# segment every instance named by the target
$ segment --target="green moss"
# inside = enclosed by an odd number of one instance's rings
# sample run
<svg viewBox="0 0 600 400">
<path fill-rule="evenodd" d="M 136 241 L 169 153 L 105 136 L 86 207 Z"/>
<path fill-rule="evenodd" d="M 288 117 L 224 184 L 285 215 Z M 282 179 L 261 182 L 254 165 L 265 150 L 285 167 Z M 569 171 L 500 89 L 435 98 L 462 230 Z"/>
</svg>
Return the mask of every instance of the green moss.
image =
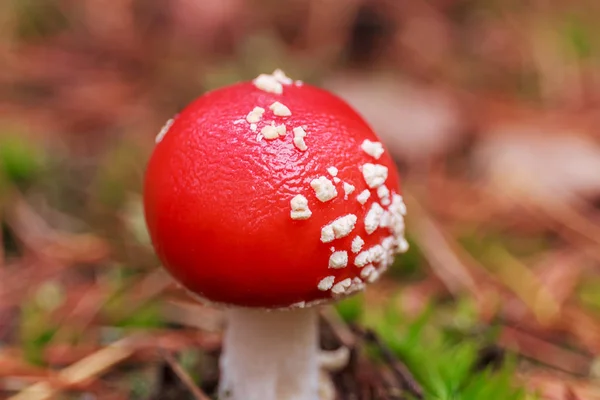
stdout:
<svg viewBox="0 0 600 400">
<path fill-rule="evenodd" d="M 360 293 L 342 300 L 338 302 L 335 306 L 338 313 L 341 317 L 346 323 L 353 323 L 358 321 L 362 316 L 365 308 L 364 301 L 364 297 L 362 293 Z"/>
<path fill-rule="evenodd" d="M 12 184 L 22 186 L 29 184 L 38 176 L 42 169 L 44 157 L 41 150 L 25 139 L 14 134 L 6 134 L 0 137 L 0 180 L 4 183 L 0 185 L 6 187 L 7 184 Z"/>
<path fill-rule="evenodd" d="M 509 234 L 489 230 L 483 231 L 473 229 L 461 235 L 458 239 L 459 243 L 475 258 L 481 261 L 487 260 L 498 246 L 505 249 L 514 256 L 520 258 L 527 258 L 541 253 L 551 247 L 547 237 L 539 236 L 531 236 L 514 234 L 514 233 Z"/>
<path fill-rule="evenodd" d="M 423 272 L 424 258 L 417 242 L 414 241 L 410 235 L 407 235 L 407 240 L 409 244 L 409 248 L 407 252 L 399 255 L 396 257 L 394 262 L 387 273 L 387 276 L 403 281 L 421 276 Z"/>
<path fill-rule="evenodd" d="M 131 142 L 124 141 L 119 143 L 108 153 L 101 162 L 94 183 L 93 192 L 98 202 L 109 210 L 114 210 L 119 209 L 125 205 L 130 194 L 141 191 L 141 184 L 145 167 L 145 163 L 139 161 L 145 159 L 140 152 L 139 146 Z"/>
<path fill-rule="evenodd" d="M 591 309 L 596 312 L 600 312 L 600 277 L 588 277 L 582 281 L 577 291 L 577 294 L 581 302 L 587 307 Z"/>
<path fill-rule="evenodd" d="M 528 393 L 514 384 L 512 376 L 515 370 L 515 360 L 506 361 L 497 369 L 485 368 L 479 369 L 479 353 L 489 339 L 486 335 L 475 337 L 464 331 L 459 341 L 457 336 L 461 330 L 454 326 L 451 333 L 445 326 L 439 324 L 439 306 L 430 307 L 415 319 L 410 319 L 400 314 L 392 301 L 389 307 L 377 318 L 367 322 L 377 333 L 389 349 L 406 365 L 423 389 L 426 400 L 525 400 Z M 461 312 L 462 306 L 458 305 L 456 311 Z M 371 353 L 376 351 L 371 349 Z"/>
<path fill-rule="evenodd" d="M 32 364 L 41 366 L 45 364 L 44 359 L 44 352 L 47 346 L 52 340 L 58 328 L 50 322 L 48 313 L 34 302 L 30 301 L 24 304 L 21 308 L 21 315 L 19 329 L 19 335 L 21 347 L 26 361 Z"/>
<path fill-rule="evenodd" d="M 570 15 L 567 20 L 563 28 L 563 36 L 568 50 L 576 55 L 579 59 L 588 59 L 593 53 L 593 45 L 592 40 L 593 36 L 588 27 L 580 18 L 574 15 Z"/>
<path fill-rule="evenodd" d="M 48 37 L 56 34 L 64 30 L 69 27 L 68 17 L 62 13 L 56 1 L 48 0 L 13 0 L 13 5 L 17 21 L 16 28 L 16 36 L 22 39 L 29 40 Z"/>
</svg>

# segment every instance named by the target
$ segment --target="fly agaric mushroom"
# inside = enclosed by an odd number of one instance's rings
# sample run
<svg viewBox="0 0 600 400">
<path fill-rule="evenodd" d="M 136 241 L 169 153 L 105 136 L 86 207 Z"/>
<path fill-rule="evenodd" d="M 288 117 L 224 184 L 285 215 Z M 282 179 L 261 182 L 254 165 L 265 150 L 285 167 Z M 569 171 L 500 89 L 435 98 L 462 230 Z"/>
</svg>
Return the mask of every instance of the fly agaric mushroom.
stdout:
<svg viewBox="0 0 600 400">
<path fill-rule="evenodd" d="M 374 282 L 391 263 L 395 254 L 408 248 L 404 235 L 405 207 L 399 190 L 399 176 L 392 160 L 370 127 L 349 105 L 327 91 L 292 80 L 278 69 L 271 75 L 264 74 L 252 81 L 239 83 L 204 94 L 181 111 L 161 132 L 147 168 L 144 192 L 145 216 L 154 247 L 161 261 L 174 278 L 199 299 L 226 306 L 227 325 L 221 360 L 220 398 L 240 400 L 316 400 L 318 381 L 318 314 L 316 305 L 337 300 L 363 289 L 367 283 Z"/>
</svg>

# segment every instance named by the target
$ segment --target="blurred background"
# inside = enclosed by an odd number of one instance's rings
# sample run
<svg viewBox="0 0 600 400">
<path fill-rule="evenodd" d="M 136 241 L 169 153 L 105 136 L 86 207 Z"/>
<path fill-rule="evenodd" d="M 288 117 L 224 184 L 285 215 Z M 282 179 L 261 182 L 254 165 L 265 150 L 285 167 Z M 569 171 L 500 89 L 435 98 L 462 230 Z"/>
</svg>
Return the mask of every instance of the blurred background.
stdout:
<svg viewBox="0 0 600 400">
<path fill-rule="evenodd" d="M 222 322 L 219 311 L 197 305 L 184 296 L 159 267 L 146 235 L 140 195 L 144 166 L 163 123 L 204 91 L 281 68 L 291 77 L 328 88 L 354 105 L 382 137 L 400 166 L 409 214 L 407 227 L 411 248 L 377 284 L 364 293 L 323 312 L 322 344 L 325 349 L 350 348 L 350 360 L 331 371 L 323 387 L 323 399 L 600 399 L 600 45 L 600 2 L 593 0 L 307 0 L 4 0 L 0 2 L 0 215 L 2 223 L 0 257 L 0 399 L 208 399 L 215 389 Z"/>
</svg>

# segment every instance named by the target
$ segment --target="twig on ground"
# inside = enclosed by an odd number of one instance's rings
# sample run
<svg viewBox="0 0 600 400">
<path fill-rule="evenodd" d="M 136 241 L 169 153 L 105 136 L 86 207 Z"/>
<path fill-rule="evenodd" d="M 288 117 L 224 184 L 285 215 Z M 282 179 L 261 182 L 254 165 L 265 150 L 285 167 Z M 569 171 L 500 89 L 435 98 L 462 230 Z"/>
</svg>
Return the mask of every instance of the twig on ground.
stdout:
<svg viewBox="0 0 600 400">
<path fill-rule="evenodd" d="M 418 399 L 423 399 L 423 390 L 413 376 L 408 367 L 395 357 L 391 350 L 384 344 L 375 332 L 369 329 L 365 330 L 361 328 L 355 327 L 355 330 L 368 342 L 372 343 L 377 347 L 384 359 L 389 365 L 399 383 L 401 388 L 413 396 Z"/>
<path fill-rule="evenodd" d="M 347 325 L 335 311 L 331 308 L 325 308 L 321 311 L 321 315 L 327 323 L 343 345 L 350 349 L 355 348 L 356 342 L 355 335 Z"/>
<path fill-rule="evenodd" d="M 456 294 L 465 288 L 477 297 L 480 297 L 480 290 L 473 275 L 469 269 L 460 259 L 453 250 L 451 246 L 447 241 L 443 233 L 437 226 L 433 219 L 428 216 L 415 199 L 410 198 L 409 203 L 412 217 L 416 222 L 413 227 L 412 231 L 416 236 L 423 252 L 435 274 L 442 280 L 452 294 Z"/>
<path fill-rule="evenodd" d="M 68 367 L 61 370 L 56 376 L 57 380 L 67 387 L 77 385 L 92 379 L 108 370 L 131 356 L 135 352 L 135 347 L 130 345 L 137 340 L 137 337 L 129 337 L 113 343 L 82 359 Z M 54 386 L 48 381 L 42 381 L 28 387 L 7 400 L 41 400 L 50 399 L 56 396 L 61 390 L 61 388 Z"/>
<path fill-rule="evenodd" d="M 523 356 L 544 364 L 551 368 L 556 369 L 572 374 L 583 376 L 588 374 L 592 361 L 592 357 L 545 340 L 524 331 L 507 326 L 504 326 L 501 334 L 498 340 L 499 345 L 512 351 L 517 352 Z"/>
<path fill-rule="evenodd" d="M 193 380 L 189 375 L 183 368 L 175 359 L 171 353 L 166 351 L 160 351 L 162 356 L 169 366 L 185 386 L 194 397 L 195 399 L 200 400 L 210 400 L 210 398 L 195 384 Z"/>
</svg>

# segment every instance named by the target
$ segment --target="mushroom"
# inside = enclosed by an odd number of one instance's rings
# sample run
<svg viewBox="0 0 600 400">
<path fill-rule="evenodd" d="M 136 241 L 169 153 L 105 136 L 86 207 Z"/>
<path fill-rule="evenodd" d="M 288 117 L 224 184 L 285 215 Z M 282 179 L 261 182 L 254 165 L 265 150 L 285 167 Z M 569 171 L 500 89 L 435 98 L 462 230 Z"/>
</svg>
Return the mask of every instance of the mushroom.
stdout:
<svg viewBox="0 0 600 400">
<path fill-rule="evenodd" d="M 348 104 L 327 91 L 289 79 L 281 70 L 206 93 L 182 110 L 161 132 L 147 168 L 144 189 L 144 208 L 148 228 L 156 253 L 169 273 L 198 300 L 225 307 L 227 323 L 221 359 L 220 399 L 247 400 L 316 400 L 318 396 L 318 305 L 338 300 L 364 289 L 367 283 L 374 282 L 391 263 L 396 253 L 406 251 L 408 246 L 404 236 L 405 207 L 399 189 L 399 176 L 393 161 L 370 127 Z"/>
</svg>

